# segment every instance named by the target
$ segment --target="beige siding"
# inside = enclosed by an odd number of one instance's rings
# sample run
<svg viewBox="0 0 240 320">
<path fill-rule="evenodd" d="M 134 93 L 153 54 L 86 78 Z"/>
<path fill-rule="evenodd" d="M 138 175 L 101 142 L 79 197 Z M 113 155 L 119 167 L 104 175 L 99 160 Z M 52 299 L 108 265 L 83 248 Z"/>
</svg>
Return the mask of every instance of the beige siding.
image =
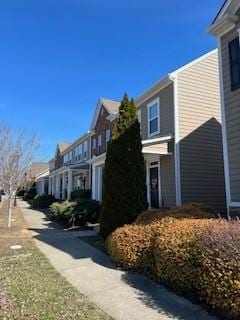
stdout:
<svg viewBox="0 0 240 320">
<path fill-rule="evenodd" d="M 217 52 L 216 52 L 178 73 L 178 80 L 179 124 L 180 144 L 180 167 L 182 202 L 188 202 L 192 201 L 203 202 L 221 208 L 225 206 L 225 194 L 222 145 L 221 124 L 220 96 L 219 83 L 218 59 Z"/>
<path fill-rule="evenodd" d="M 174 160 L 174 156 L 162 156 L 164 157 L 160 157 L 160 166 L 161 186 L 163 205 L 167 207 L 172 207 L 176 206 L 176 202 L 175 183 L 175 177 Z"/>
<path fill-rule="evenodd" d="M 155 136 L 151 136 L 151 138 L 155 138 L 159 136 L 164 135 L 174 134 L 174 113 L 173 90 L 173 85 L 171 84 L 165 88 L 160 91 L 156 94 L 150 98 L 144 103 L 139 106 L 139 108 L 141 111 L 141 130 L 142 138 L 144 139 L 148 139 L 148 111 L 147 104 L 159 97 L 160 101 L 160 132 L 159 134 Z"/>
<path fill-rule="evenodd" d="M 231 195 L 231 201 L 240 202 L 240 88 L 233 91 L 231 89 L 230 71 L 229 60 L 228 43 L 236 37 L 238 36 L 237 27 L 236 29 L 228 33 L 221 38 L 221 44 L 223 67 L 224 98 L 226 122 L 227 139 L 228 149 L 229 164 L 229 168 Z"/>
</svg>

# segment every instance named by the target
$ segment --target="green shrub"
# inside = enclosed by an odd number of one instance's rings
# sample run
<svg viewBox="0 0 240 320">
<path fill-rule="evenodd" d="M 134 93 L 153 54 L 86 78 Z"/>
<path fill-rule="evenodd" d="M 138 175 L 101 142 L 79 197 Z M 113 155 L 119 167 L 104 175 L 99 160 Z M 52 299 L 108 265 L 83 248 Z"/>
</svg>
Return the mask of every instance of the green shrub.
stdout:
<svg viewBox="0 0 240 320">
<path fill-rule="evenodd" d="M 36 184 L 34 184 L 27 192 L 24 196 L 24 198 L 23 198 L 25 201 L 32 200 L 34 199 L 37 193 L 36 190 Z"/>
<path fill-rule="evenodd" d="M 119 228 L 108 237 L 106 241 L 106 247 L 112 259 L 117 265 L 122 267 L 127 270 L 136 270 L 143 271 L 149 274 L 153 274 L 154 264 L 153 256 L 152 252 L 152 244 L 153 234 L 151 226 L 132 225 L 129 225 Z"/>
<path fill-rule="evenodd" d="M 75 190 L 71 192 L 71 198 L 72 200 L 83 199 L 90 199 L 91 197 L 91 190 Z"/>
<path fill-rule="evenodd" d="M 78 201 L 65 201 L 61 203 L 54 203 L 50 206 L 49 211 L 50 215 L 56 220 L 61 221 L 67 224 L 72 226 L 77 225 L 81 226 L 86 224 L 88 222 L 94 223 L 98 221 L 100 209 L 99 201 L 83 199 Z"/>
<path fill-rule="evenodd" d="M 19 190 L 18 188 L 17 195 L 17 196 L 22 197 L 24 196 L 25 192 L 24 188 L 20 188 Z"/>
<path fill-rule="evenodd" d="M 200 219 L 205 218 L 213 218 L 217 216 L 216 210 L 203 204 L 197 203 L 189 203 L 177 207 L 172 209 L 162 208 L 160 209 L 148 210 L 140 214 L 135 221 L 135 224 L 149 224 L 153 222 L 155 222 L 167 217 L 172 217 L 177 219 L 190 218 Z"/>
<path fill-rule="evenodd" d="M 44 209 L 49 207 L 52 203 L 56 201 L 55 197 L 51 195 L 42 195 L 40 196 L 36 196 L 33 200 L 33 207 L 37 209 Z"/>
</svg>

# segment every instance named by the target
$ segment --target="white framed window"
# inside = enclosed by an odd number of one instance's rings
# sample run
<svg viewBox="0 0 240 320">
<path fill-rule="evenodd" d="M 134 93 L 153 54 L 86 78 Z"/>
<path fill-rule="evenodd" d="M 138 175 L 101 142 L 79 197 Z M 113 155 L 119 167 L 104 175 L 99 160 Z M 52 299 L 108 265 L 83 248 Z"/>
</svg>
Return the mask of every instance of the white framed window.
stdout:
<svg viewBox="0 0 240 320">
<path fill-rule="evenodd" d="M 159 113 L 160 109 L 160 99 L 158 98 L 154 100 L 147 105 L 148 113 L 148 136 L 152 136 L 158 134 L 160 131 L 160 117 Z"/>
<path fill-rule="evenodd" d="M 92 149 L 95 150 L 96 148 L 96 138 L 93 138 L 93 140 Z"/>
<path fill-rule="evenodd" d="M 101 152 L 102 138 L 102 137 L 100 134 L 98 137 L 98 154 L 102 153 Z"/>
<path fill-rule="evenodd" d="M 72 152 L 69 152 L 68 156 L 69 154 L 69 164 L 72 164 Z"/>
<path fill-rule="evenodd" d="M 68 164 L 68 154 L 67 154 L 65 155 L 64 156 L 64 161 L 63 159 L 64 165 L 66 165 Z"/>
<path fill-rule="evenodd" d="M 77 146 L 74 150 L 74 162 L 77 162 L 78 160 L 79 149 Z"/>
<path fill-rule="evenodd" d="M 78 161 L 81 161 L 82 160 L 83 148 L 82 144 L 80 145 L 79 146 L 79 152 Z"/>
<path fill-rule="evenodd" d="M 86 140 L 83 145 L 83 159 L 86 160 L 87 160 L 87 151 L 88 147 L 87 142 Z"/>
<path fill-rule="evenodd" d="M 107 146 L 107 145 L 110 140 L 111 133 L 110 129 L 106 129 L 105 134 L 106 144 L 106 148 Z"/>
</svg>

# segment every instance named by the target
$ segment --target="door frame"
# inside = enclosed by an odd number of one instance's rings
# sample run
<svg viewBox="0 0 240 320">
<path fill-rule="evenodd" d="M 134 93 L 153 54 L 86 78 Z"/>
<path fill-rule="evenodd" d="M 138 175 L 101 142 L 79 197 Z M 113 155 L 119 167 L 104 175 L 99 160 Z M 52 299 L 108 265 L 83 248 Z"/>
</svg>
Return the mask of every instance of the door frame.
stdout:
<svg viewBox="0 0 240 320">
<path fill-rule="evenodd" d="M 158 186 L 159 202 L 159 206 L 161 209 L 162 205 L 162 197 L 161 182 L 160 163 L 160 157 L 158 158 L 153 158 L 146 160 L 146 164 L 147 184 L 147 198 L 149 206 L 149 209 L 151 209 L 151 197 L 150 178 L 150 169 L 153 168 L 158 168 Z"/>
</svg>

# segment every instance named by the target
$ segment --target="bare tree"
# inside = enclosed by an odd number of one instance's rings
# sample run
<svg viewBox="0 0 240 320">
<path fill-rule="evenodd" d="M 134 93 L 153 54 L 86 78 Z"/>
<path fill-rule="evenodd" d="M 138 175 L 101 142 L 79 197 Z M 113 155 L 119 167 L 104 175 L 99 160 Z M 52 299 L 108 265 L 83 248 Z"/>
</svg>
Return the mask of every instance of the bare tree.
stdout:
<svg viewBox="0 0 240 320">
<path fill-rule="evenodd" d="M 0 185 L 6 194 L 8 203 L 8 227 L 12 226 L 11 225 L 12 199 L 16 193 L 18 188 L 23 184 L 24 180 L 25 173 L 33 160 L 35 154 L 38 148 L 38 144 L 37 139 L 35 135 L 28 137 L 24 129 L 17 130 L 13 130 L 12 128 L 3 126 L 0 129 Z"/>
</svg>

